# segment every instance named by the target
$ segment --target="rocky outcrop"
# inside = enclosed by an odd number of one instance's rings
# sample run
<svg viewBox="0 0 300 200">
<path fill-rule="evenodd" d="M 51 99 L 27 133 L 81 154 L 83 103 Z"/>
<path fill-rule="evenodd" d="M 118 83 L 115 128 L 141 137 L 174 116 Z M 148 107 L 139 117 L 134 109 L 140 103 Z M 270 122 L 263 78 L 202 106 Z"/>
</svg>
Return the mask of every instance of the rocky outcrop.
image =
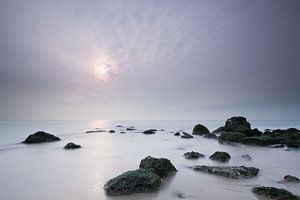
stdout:
<svg viewBox="0 0 300 200">
<path fill-rule="evenodd" d="M 238 132 L 234 132 L 228 131 L 230 132 L 224 132 L 219 136 L 219 140 L 231 142 L 242 142 L 245 137 L 247 137 L 245 133 Z"/>
<path fill-rule="evenodd" d="M 237 116 L 238 117 L 233 117 L 227 120 L 225 124 L 225 131 L 240 132 L 244 132 L 251 131 L 251 126 L 249 122 L 247 121 L 245 117 Z"/>
<path fill-rule="evenodd" d="M 204 135 L 208 133 L 210 133 L 210 132 L 205 126 L 201 124 L 196 124 L 198 125 L 195 125 L 193 129 L 193 133 L 191 134 L 196 135 Z"/>
<path fill-rule="evenodd" d="M 71 143 L 67 143 L 64 147 L 64 149 L 76 149 L 81 148 L 81 145 L 80 145 L 70 142 Z"/>
<path fill-rule="evenodd" d="M 193 136 L 185 132 L 182 132 L 182 134 L 181 138 L 188 139 L 194 138 L 193 137 Z"/>
<path fill-rule="evenodd" d="M 285 178 L 283 179 L 285 182 L 298 183 L 300 182 L 299 178 L 295 177 L 296 176 L 287 175 L 283 177 Z"/>
<path fill-rule="evenodd" d="M 151 170 L 137 169 L 138 170 L 134 170 L 126 172 L 114 178 L 109 180 L 104 186 L 104 190 L 105 190 L 107 195 L 113 196 L 122 195 L 128 195 L 134 193 L 149 192 L 154 191 L 158 189 L 161 183 L 161 178 L 152 171 Z"/>
<path fill-rule="evenodd" d="M 223 162 L 227 162 L 231 157 L 227 152 L 222 152 L 218 151 L 214 153 L 209 157 L 209 158 L 215 161 Z"/>
<path fill-rule="evenodd" d="M 259 173 L 259 169 L 253 167 L 237 166 L 222 166 L 224 167 L 216 166 L 209 166 L 201 165 L 199 166 L 194 166 L 193 168 L 195 171 L 199 171 L 211 174 L 213 174 L 229 178 L 236 179 L 245 179 L 255 177 Z"/>
<path fill-rule="evenodd" d="M 146 130 L 142 133 L 145 134 L 155 134 L 157 130 L 155 129 L 149 129 L 147 130 Z"/>
<path fill-rule="evenodd" d="M 196 159 L 205 157 L 206 156 L 198 152 L 190 151 L 192 152 L 186 152 L 184 155 L 186 159 Z"/>
<path fill-rule="evenodd" d="M 29 144 L 39 143 L 52 142 L 59 141 L 62 140 L 58 137 L 56 137 L 56 136 L 49 133 L 43 132 L 44 131 L 39 131 L 35 133 L 28 136 L 22 143 Z"/>
<path fill-rule="evenodd" d="M 207 133 L 209 134 L 205 134 L 204 137 L 204 138 L 213 139 L 217 139 L 217 136 L 216 135 L 212 133 Z"/>
<path fill-rule="evenodd" d="M 257 195 L 268 199 L 277 200 L 299 200 L 300 198 L 292 193 L 284 189 L 272 187 L 254 187 L 252 190 L 253 193 Z"/>
<path fill-rule="evenodd" d="M 225 131 L 225 126 L 221 126 L 223 127 L 220 127 L 213 131 L 211 132 L 215 134 L 220 133 L 224 131 Z"/>
<path fill-rule="evenodd" d="M 141 169 L 150 170 L 162 178 L 175 174 L 177 171 L 173 164 L 170 161 L 170 160 L 163 158 L 156 158 L 149 156 L 141 160 L 139 167 Z"/>
</svg>

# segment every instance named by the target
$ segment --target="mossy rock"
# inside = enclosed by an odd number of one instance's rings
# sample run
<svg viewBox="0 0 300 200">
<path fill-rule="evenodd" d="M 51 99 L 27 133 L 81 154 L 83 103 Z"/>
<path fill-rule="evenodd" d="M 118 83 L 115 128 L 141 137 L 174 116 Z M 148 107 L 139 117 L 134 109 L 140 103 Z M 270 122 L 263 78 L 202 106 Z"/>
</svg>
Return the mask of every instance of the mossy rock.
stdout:
<svg viewBox="0 0 300 200">
<path fill-rule="evenodd" d="M 163 158 L 156 158 L 149 156 L 141 160 L 139 167 L 141 169 L 150 170 L 152 171 L 160 177 L 163 178 L 176 173 L 177 171 L 173 164 L 172 164 L 170 160 Z"/>
<path fill-rule="evenodd" d="M 204 135 L 210 133 L 210 132 L 205 126 L 201 124 L 196 124 L 198 125 L 195 125 L 193 129 L 193 133 L 191 134 L 196 135 Z"/>
<path fill-rule="evenodd" d="M 214 133 L 216 133 L 214 134 L 220 133 L 224 131 L 225 131 L 225 126 L 223 126 L 218 128 L 215 130 L 211 132 Z"/>
<path fill-rule="evenodd" d="M 231 157 L 230 154 L 229 154 L 226 152 L 216 151 L 218 152 L 213 153 L 209 158 L 215 161 L 223 162 L 227 162 Z"/>
<path fill-rule="evenodd" d="M 222 133 L 219 137 L 219 140 L 231 142 L 242 142 L 245 137 L 247 137 L 245 133 L 237 132 L 226 132 Z"/>
<path fill-rule="evenodd" d="M 279 200 L 299 200 L 300 198 L 295 195 L 287 190 L 273 187 L 254 187 L 252 190 L 252 192 L 258 195 L 268 199 Z"/>
<path fill-rule="evenodd" d="M 247 137 L 243 138 L 242 142 L 243 144 L 247 144 L 261 146 L 266 146 L 275 144 L 279 144 L 284 143 L 284 141 L 283 139 L 278 137 L 264 136 L 256 136 L 254 137 Z"/>
<path fill-rule="evenodd" d="M 81 148 L 81 145 L 76 144 L 72 142 L 69 143 L 64 146 L 64 149 L 76 149 Z"/>
<path fill-rule="evenodd" d="M 59 141 L 62 140 L 58 137 L 56 137 L 56 136 L 49 133 L 43 132 L 44 131 L 39 131 L 35 133 L 28 136 L 22 143 L 29 144 L 39 143 L 52 142 Z"/>
<path fill-rule="evenodd" d="M 226 119 L 225 127 L 225 131 L 242 132 L 252 131 L 251 130 L 251 126 L 249 122 L 247 121 L 245 117 L 237 116 L 231 118 L 227 120 Z"/>
<path fill-rule="evenodd" d="M 215 139 L 218 137 L 216 135 L 212 133 L 207 133 L 209 134 L 205 134 L 204 137 L 205 138 L 211 139 Z"/>
<path fill-rule="evenodd" d="M 128 195 L 134 193 L 149 192 L 154 191 L 158 189 L 161 183 L 161 178 L 153 172 L 151 170 L 137 169 L 138 170 L 129 171 L 122 174 L 114 178 L 109 180 L 104 186 L 104 190 L 105 190 L 107 195 L 113 196 L 122 195 Z"/>
</svg>

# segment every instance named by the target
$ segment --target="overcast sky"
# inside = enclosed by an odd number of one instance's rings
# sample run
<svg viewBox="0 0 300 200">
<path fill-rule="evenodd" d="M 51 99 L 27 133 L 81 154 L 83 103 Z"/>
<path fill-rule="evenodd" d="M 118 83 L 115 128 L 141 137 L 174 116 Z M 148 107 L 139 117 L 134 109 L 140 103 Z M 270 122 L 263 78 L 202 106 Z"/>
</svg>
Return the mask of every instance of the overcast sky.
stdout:
<svg viewBox="0 0 300 200">
<path fill-rule="evenodd" d="M 139 0 L 135 1 L 113 0 L 104 1 L 94 0 L 69 1 L 53 0 L 45 1 L 17 0 L 0 0 L 0 120 L 27 119 L 190 119 L 225 119 L 233 115 L 242 115 L 252 119 L 300 119 L 300 0 L 220 0 L 216 1 L 188 0 Z"/>
</svg>

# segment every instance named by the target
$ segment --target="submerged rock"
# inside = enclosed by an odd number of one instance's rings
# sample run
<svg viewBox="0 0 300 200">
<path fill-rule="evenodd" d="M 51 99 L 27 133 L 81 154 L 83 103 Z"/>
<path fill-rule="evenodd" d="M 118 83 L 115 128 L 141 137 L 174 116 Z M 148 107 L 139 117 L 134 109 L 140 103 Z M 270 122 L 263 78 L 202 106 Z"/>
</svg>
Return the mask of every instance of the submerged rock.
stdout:
<svg viewBox="0 0 300 200">
<path fill-rule="evenodd" d="M 231 142 L 242 142 L 242 140 L 246 137 L 247 137 L 245 133 L 237 132 L 224 132 L 219 136 L 219 140 Z"/>
<path fill-rule="evenodd" d="M 39 131 L 35 133 L 28 136 L 22 143 L 28 144 L 39 143 L 52 142 L 58 141 L 62 140 L 58 137 L 55 137 L 57 136 L 41 131 Z"/>
<path fill-rule="evenodd" d="M 209 157 L 209 158 L 215 161 L 223 162 L 227 162 L 231 157 L 227 152 L 222 152 L 218 151 L 214 153 Z"/>
<path fill-rule="evenodd" d="M 252 192 L 258 195 L 269 199 L 276 200 L 299 200 L 300 198 L 295 195 L 287 190 L 273 187 L 254 187 L 252 190 Z"/>
<path fill-rule="evenodd" d="M 256 176 L 259 172 L 259 169 L 253 167 L 237 166 L 222 166 L 224 167 L 216 166 L 209 166 L 201 165 L 199 166 L 194 166 L 193 169 L 197 171 L 205 172 L 206 173 L 213 174 L 230 178 L 234 179 L 249 178 Z"/>
<path fill-rule="evenodd" d="M 146 130 L 142 133 L 145 134 L 155 134 L 157 130 L 155 129 L 149 129 L 147 130 Z"/>
<path fill-rule="evenodd" d="M 207 133 L 209 134 L 205 134 L 204 137 L 205 138 L 211 139 L 215 139 L 218 137 L 216 135 L 212 133 Z"/>
<path fill-rule="evenodd" d="M 110 130 L 109 133 L 115 133 L 115 130 Z"/>
<path fill-rule="evenodd" d="M 196 124 L 198 125 L 195 125 L 193 129 L 193 133 L 191 134 L 196 135 L 203 135 L 211 132 L 205 127 L 205 126 L 201 124 Z"/>
<path fill-rule="evenodd" d="M 76 149 L 81 148 L 81 145 L 79 145 L 71 142 L 67 144 L 64 146 L 64 149 Z"/>
<path fill-rule="evenodd" d="M 295 177 L 296 176 L 287 175 L 285 176 L 284 177 L 284 181 L 286 182 L 299 183 L 300 182 L 299 178 Z"/>
<path fill-rule="evenodd" d="M 107 195 L 115 196 L 118 195 L 126 195 L 134 193 L 149 192 L 154 191 L 158 189 L 161 183 L 161 178 L 156 174 L 152 171 L 143 169 L 136 169 L 138 170 L 129 171 L 122 174 L 114 178 L 109 180 L 104 186 L 104 190 L 105 190 Z"/>
<path fill-rule="evenodd" d="M 133 131 L 137 129 L 133 126 L 129 126 L 131 127 L 127 127 L 126 130 L 129 131 Z"/>
<path fill-rule="evenodd" d="M 273 144 L 275 145 L 271 145 L 268 147 L 273 148 L 284 148 L 286 146 L 283 144 Z"/>
<path fill-rule="evenodd" d="M 201 158 L 206 156 L 198 152 L 190 151 L 192 152 L 188 152 L 184 153 L 185 158 L 188 159 L 196 159 Z"/>
<path fill-rule="evenodd" d="M 241 158 L 243 158 L 249 161 L 253 160 L 252 159 L 250 155 L 246 154 L 242 155 Z"/>
<path fill-rule="evenodd" d="M 171 161 L 165 158 L 156 158 L 149 156 L 141 160 L 139 167 L 141 169 L 150 170 L 152 171 L 160 177 L 163 178 L 176 173 L 177 171 L 173 164 L 172 165 Z"/>
<path fill-rule="evenodd" d="M 236 116 L 227 120 L 225 124 L 225 131 L 242 132 L 252 131 L 251 130 L 251 126 L 249 122 L 247 121 L 245 117 L 237 116 Z"/>
<path fill-rule="evenodd" d="M 188 139 L 193 138 L 193 136 L 185 132 L 182 132 L 182 134 L 181 138 Z"/>
</svg>

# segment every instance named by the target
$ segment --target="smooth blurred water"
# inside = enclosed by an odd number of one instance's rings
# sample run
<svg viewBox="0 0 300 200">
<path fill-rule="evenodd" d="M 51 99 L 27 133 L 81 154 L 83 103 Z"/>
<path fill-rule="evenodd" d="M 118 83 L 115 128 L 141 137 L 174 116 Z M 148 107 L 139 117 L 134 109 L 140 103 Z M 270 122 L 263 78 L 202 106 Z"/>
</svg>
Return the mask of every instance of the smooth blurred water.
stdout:
<svg viewBox="0 0 300 200">
<path fill-rule="evenodd" d="M 273 149 L 266 147 L 256 147 L 241 145 L 234 146 L 219 144 L 218 141 L 197 136 L 193 139 L 182 139 L 169 132 L 181 129 L 190 132 L 195 124 L 200 122 L 207 126 L 211 131 L 223 125 L 225 121 L 1 121 L 0 126 L 0 199 L 9 200 L 21 199 L 26 200 L 38 199 L 49 200 L 84 199 L 88 200 L 111 199 L 158 199 L 165 200 L 178 198 L 174 193 L 178 192 L 186 194 L 186 199 L 218 200 L 223 199 L 237 200 L 244 199 L 258 199 L 251 193 L 251 187 L 259 185 L 281 187 L 300 195 L 300 184 L 283 184 L 277 183 L 284 175 L 289 174 L 300 177 L 300 151 L 296 150 L 288 151 L 284 149 Z M 148 155 L 169 158 L 178 170 L 176 175 L 165 180 L 158 192 L 118 197 L 107 197 L 103 190 L 103 186 L 107 180 L 116 176 L 126 171 L 138 168 L 140 160 Z M 258 167 L 260 171 L 258 178 L 244 180 L 233 180 L 203 173 L 194 171 L 187 167 L 200 164 L 211 165 L 241 165 Z M 29 145 L 19 144 L 29 135 L 39 130 L 50 132 L 60 137 L 62 141 L 50 143 Z M 262 130 L 268 128 L 274 129 L 294 127 L 300 129 L 300 121 L 251 121 L 252 127 L 256 127 Z M 218 150 L 230 152 L 232 158 L 228 163 L 222 164 L 211 161 L 208 156 Z M 195 161 L 187 160 L 182 156 L 185 152 L 194 150 L 204 154 L 208 157 Z M 70 141 L 83 145 L 81 149 L 68 151 L 63 149 L 64 145 Z M 95 133 L 85 134 L 86 130 L 94 130 L 95 128 L 114 129 L 116 133 Z M 126 131 L 126 134 L 120 134 L 121 128 L 115 128 L 119 124 L 126 126 L 135 126 L 138 131 Z M 145 135 L 137 132 L 142 131 L 148 128 L 165 129 L 153 135 Z M 254 160 L 248 161 L 239 156 L 249 154 Z"/>
</svg>

